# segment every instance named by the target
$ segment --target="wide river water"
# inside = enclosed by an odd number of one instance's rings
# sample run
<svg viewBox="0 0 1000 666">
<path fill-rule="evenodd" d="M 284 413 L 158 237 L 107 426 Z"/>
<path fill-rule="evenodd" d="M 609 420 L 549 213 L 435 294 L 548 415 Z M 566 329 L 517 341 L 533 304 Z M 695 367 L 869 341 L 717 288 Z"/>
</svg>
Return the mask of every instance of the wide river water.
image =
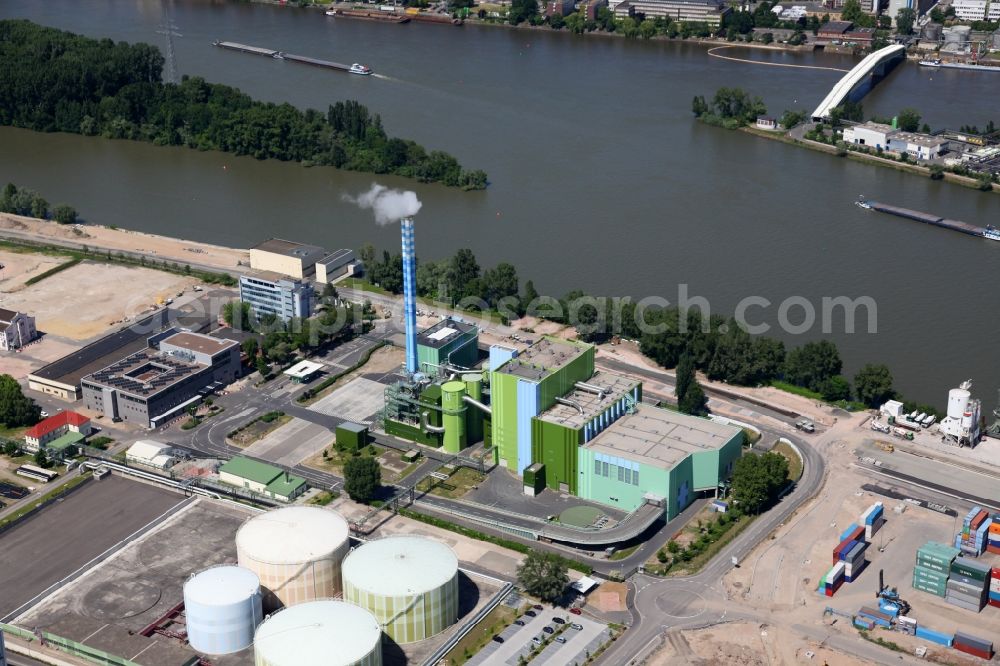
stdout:
<svg viewBox="0 0 1000 666">
<path fill-rule="evenodd" d="M 487 191 L 470 193 L 381 176 L 379 182 L 414 189 L 425 205 L 417 220 L 419 257 L 435 260 L 469 246 L 486 266 L 508 259 L 544 293 L 560 294 L 575 288 L 601 294 L 677 300 L 679 284 L 710 302 L 712 311 L 730 315 L 741 298 L 757 295 L 774 305 L 752 311 L 751 321 L 777 323 L 778 303 L 795 296 L 809 299 L 819 313 L 823 297 L 871 297 L 877 304 L 877 334 L 868 334 L 863 311 L 856 334 L 845 334 L 843 318 L 834 317 L 831 337 L 840 346 L 848 375 L 867 362 L 887 362 L 905 395 L 944 406 L 947 389 L 973 377 L 976 393 L 992 409 L 1000 381 L 1000 291 L 993 282 L 1000 266 L 1000 245 L 854 207 L 858 194 L 983 225 L 1000 222 L 1000 197 L 695 123 L 690 114 L 691 98 L 735 85 L 761 96 L 775 116 L 789 108 L 812 109 L 842 74 L 833 71 L 762 66 L 712 58 L 699 45 L 475 26 L 389 25 L 326 18 L 321 12 L 219 1 L 3 0 L 0 18 L 20 17 L 97 37 L 167 45 L 161 27 L 167 15 L 175 25 L 176 71 L 236 86 L 258 98 L 323 109 L 336 100 L 357 99 L 382 115 L 387 131 L 454 154 L 468 168 L 486 169 L 492 183 Z M 365 189 L 375 179 L 368 175 L 134 143 L 0 128 L 0 179 L 32 187 L 54 202 L 69 202 L 93 222 L 243 247 L 273 235 L 337 248 L 365 243 L 396 250 L 399 231 L 374 226 L 369 215 L 342 201 L 343 194 Z M 935 128 L 1000 120 L 1000 92 L 991 76 L 955 71 L 930 72 L 904 62 L 863 101 L 867 112 L 887 116 L 911 105 Z M 380 77 L 361 77 L 217 49 L 216 38 L 373 67 Z M 846 56 L 729 49 L 727 54 L 769 62 L 849 69 L 856 60 Z M 819 324 L 804 335 L 779 334 L 791 345 L 823 336 Z"/>
</svg>

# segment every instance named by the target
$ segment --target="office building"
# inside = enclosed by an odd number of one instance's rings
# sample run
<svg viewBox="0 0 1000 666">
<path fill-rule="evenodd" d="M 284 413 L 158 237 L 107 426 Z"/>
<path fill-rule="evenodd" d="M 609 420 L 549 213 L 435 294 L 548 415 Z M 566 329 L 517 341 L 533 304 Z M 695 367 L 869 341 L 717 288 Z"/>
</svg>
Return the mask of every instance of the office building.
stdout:
<svg viewBox="0 0 1000 666">
<path fill-rule="evenodd" d="M 311 315 L 313 292 L 312 284 L 298 279 L 291 279 L 281 273 L 262 271 L 241 275 L 239 280 L 240 300 L 250 305 L 256 316 L 272 314 L 285 322 L 294 317 L 307 318 Z"/>
</svg>

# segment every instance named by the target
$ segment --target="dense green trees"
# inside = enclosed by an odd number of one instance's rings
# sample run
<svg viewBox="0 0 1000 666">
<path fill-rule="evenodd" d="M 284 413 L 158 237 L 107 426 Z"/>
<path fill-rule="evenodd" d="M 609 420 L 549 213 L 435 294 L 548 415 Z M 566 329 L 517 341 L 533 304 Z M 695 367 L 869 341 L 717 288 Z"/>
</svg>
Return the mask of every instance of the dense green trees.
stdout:
<svg viewBox="0 0 1000 666">
<path fill-rule="evenodd" d="M 539 550 L 533 549 L 528 552 L 524 560 L 517 568 L 517 577 L 519 585 L 529 594 L 545 601 L 556 601 L 563 595 L 569 582 L 565 561 L 556 555 Z"/>
<path fill-rule="evenodd" d="M 509 10 L 508 17 L 510 24 L 517 25 L 525 21 L 529 21 L 539 15 L 539 9 L 537 0 L 512 0 Z"/>
<path fill-rule="evenodd" d="M 897 116 L 897 124 L 900 130 L 911 132 L 919 132 L 921 116 L 918 111 L 912 108 L 903 108 Z M 914 10 L 908 10 L 912 12 Z"/>
<path fill-rule="evenodd" d="M 877 407 L 886 401 L 896 396 L 893 386 L 893 379 L 889 368 L 882 364 L 867 364 L 855 375 L 854 382 L 858 399 L 869 407 Z"/>
<path fill-rule="evenodd" d="M 343 468 L 345 481 L 344 488 L 352 500 L 366 504 L 375 498 L 381 484 L 381 467 L 376 459 L 366 454 L 349 458 Z"/>
<path fill-rule="evenodd" d="M 897 32 L 902 35 L 908 35 L 912 34 L 914 25 L 916 20 L 916 9 L 905 7 L 899 10 L 895 18 Z"/>
<path fill-rule="evenodd" d="M 0 20 L 0 123 L 41 131 L 58 131 L 153 142 L 159 145 L 179 145 L 205 150 L 216 150 L 263 159 L 272 158 L 374 173 L 387 173 L 469 189 L 484 189 L 487 175 L 482 171 L 464 172 L 454 157 L 439 151 L 429 152 L 414 142 L 387 136 L 379 118 L 357 102 L 337 102 L 324 114 L 312 109 L 301 111 L 290 105 L 259 102 L 229 86 L 208 83 L 200 77 L 184 77 L 180 85 L 161 83 L 163 57 L 154 46 L 92 39 L 18 20 Z"/>
<path fill-rule="evenodd" d="M 788 482 L 788 461 L 784 456 L 770 451 L 761 455 L 746 454 L 735 462 L 732 479 L 732 494 L 739 508 L 745 513 L 754 514 L 761 512 L 775 499 Z"/>
<path fill-rule="evenodd" d="M 701 96 L 696 96 L 692 103 L 692 110 L 695 115 L 706 122 L 734 129 L 756 121 L 757 117 L 766 114 L 766 108 L 760 97 L 752 97 L 745 91 L 739 88 L 724 87 L 717 90 L 710 104 Z"/>
<path fill-rule="evenodd" d="M 0 424 L 11 428 L 35 425 L 40 417 L 40 409 L 34 401 L 24 395 L 18 382 L 10 374 L 1 374 L 0 379 Z"/>
<path fill-rule="evenodd" d="M 47 201 L 39 194 L 33 190 L 8 183 L 0 194 L 0 213 L 8 213 L 45 219 L 49 214 L 49 206 Z M 75 222 L 75 211 L 73 211 L 73 219 Z"/>
<path fill-rule="evenodd" d="M 836 347 L 831 341 L 822 340 L 817 342 L 810 342 L 789 352 L 784 364 L 783 373 L 785 380 L 796 385 L 805 387 L 813 391 L 822 392 L 825 382 L 831 378 L 840 374 L 842 367 L 842 362 Z"/>
<path fill-rule="evenodd" d="M 678 403 L 678 409 L 683 413 L 695 415 L 706 415 L 708 412 L 706 395 L 697 380 L 694 361 L 686 354 L 679 359 L 675 372 L 675 393 Z"/>
</svg>

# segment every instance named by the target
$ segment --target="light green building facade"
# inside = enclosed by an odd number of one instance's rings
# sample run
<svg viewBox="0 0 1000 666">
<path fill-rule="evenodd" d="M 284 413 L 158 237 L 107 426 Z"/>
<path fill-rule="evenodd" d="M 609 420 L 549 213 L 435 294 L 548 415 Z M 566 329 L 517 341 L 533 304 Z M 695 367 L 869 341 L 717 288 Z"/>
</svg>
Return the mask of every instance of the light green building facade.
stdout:
<svg viewBox="0 0 1000 666">
<path fill-rule="evenodd" d="M 637 509 L 647 498 L 664 500 L 668 520 L 679 514 L 701 493 L 714 494 L 720 483 L 730 476 L 735 462 L 741 456 L 744 435 L 741 429 L 702 418 L 640 404 L 635 412 L 624 417 L 578 450 L 578 465 L 580 480 L 577 491 L 578 496 L 630 511 Z"/>
</svg>

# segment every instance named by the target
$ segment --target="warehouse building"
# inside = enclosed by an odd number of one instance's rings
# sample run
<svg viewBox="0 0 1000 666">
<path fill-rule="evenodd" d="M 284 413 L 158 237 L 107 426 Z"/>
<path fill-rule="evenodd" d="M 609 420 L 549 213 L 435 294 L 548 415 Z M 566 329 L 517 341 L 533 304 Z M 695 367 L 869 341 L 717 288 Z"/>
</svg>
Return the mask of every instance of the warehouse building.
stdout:
<svg viewBox="0 0 1000 666">
<path fill-rule="evenodd" d="M 720 483 L 731 475 L 735 461 L 740 457 L 744 438 L 743 432 L 739 428 L 660 408 L 639 404 L 633 412 L 626 414 L 579 449 L 577 465 L 581 476 L 577 496 L 633 511 L 648 500 L 663 501 L 667 508 L 667 519 L 673 519 L 699 495 L 715 495 Z"/>
<path fill-rule="evenodd" d="M 173 454 L 171 445 L 151 440 L 141 440 L 134 443 L 126 452 L 126 463 L 130 465 L 139 465 L 160 470 L 170 469 L 178 460 Z"/>
<path fill-rule="evenodd" d="M 219 479 L 222 483 L 246 489 L 272 499 L 288 502 L 303 494 L 307 488 L 305 479 L 290 474 L 277 467 L 245 457 L 235 457 L 219 467 Z"/>
<path fill-rule="evenodd" d="M 731 12 L 731 8 L 719 0 L 627 0 L 616 5 L 614 9 L 615 18 L 624 18 L 640 16 L 646 19 L 667 18 L 681 22 L 703 22 L 716 27 L 721 21 L 723 16 Z"/>
<path fill-rule="evenodd" d="M 0 308 L 0 351 L 12 351 L 20 348 L 29 343 L 37 337 L 37 332 L 34 318 L 23 313 Z"/>
<path fill-rule="evenodd" d="M 271 272 L 302 280 L 312 276 L 315 272 L 315 264 L 328 255 L 323 248 L 280 239 L 271 238 L 249 249 L 251 270 Z"/>
<path fill-rule="evenodd" d="M 352 274 L 355 260 L 355 256 L 353 251 L 348 249 L 340 249 L 329 254 L 324 257 L 315 263 L 315 278 L 317 282 L 324 284 L 332 282 L 344 275 Z"/>
<path fill-rule="evenodd" d="M 442 366 L 456 366 L 461 369 L 471 369 L 478 360 L 478 327 L 448 316 L 420 333 L 417 338 L 418 367 L 420 371 L 432 375 L 443 374 Z"/>
<path fill-rule="evenodd" d="M 232 383 L 240 374 L 240 348 L 237 342 L 186 331 L 170 330 L 148 339 L 148 346 L 98 371 L 84 377 L 81 382 L 85 407 L 114 419 L 134 423 L 149 428 L 154 428 L 175 417 L 189 406 L 198 402 L 208 386 Z"/>
<path fill-rule="evenodd" d="M 24 432 L 25 450 L 32 453 L 41 448 L 57 451 L 62 450 L 71 445 L 79 445 L 92 431 L 91 420 L 87 417 L 72 411 L 62 411 L 43 420 Z"/>
<path fill-rule="evenodd" d="M 313 295 L 313 289 L 311 283 L 296 279 L 290 279 L 281 273 L 275 272 L 258 271 L 253 273 L 241 275 L 239 281 L 240 301 L 248 304 L 257 315 L 271 314 L 286 322 L 294 317 L 308 318 L 312 311 L 311 303 Z"/>
</svg>

